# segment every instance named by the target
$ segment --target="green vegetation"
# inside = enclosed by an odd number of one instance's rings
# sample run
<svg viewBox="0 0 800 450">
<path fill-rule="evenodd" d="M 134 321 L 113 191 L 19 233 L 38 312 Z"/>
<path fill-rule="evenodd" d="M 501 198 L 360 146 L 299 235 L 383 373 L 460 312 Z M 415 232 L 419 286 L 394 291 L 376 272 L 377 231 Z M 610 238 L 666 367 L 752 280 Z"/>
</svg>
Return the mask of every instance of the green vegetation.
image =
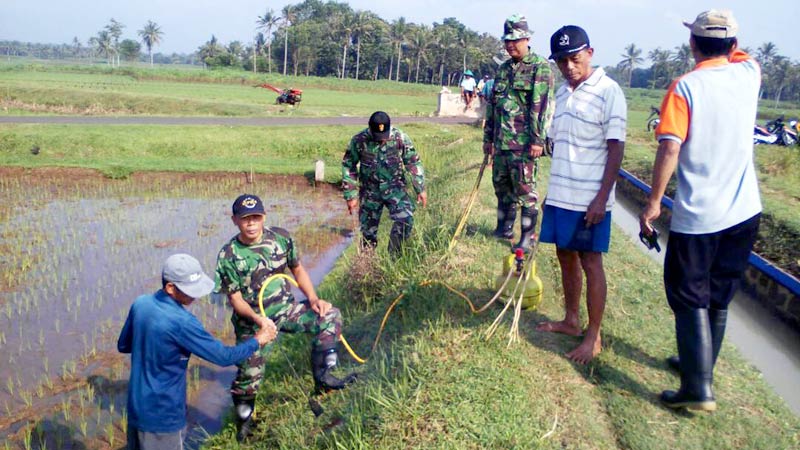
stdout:
<svg viewBox="0 0 800 450">
<path fill-rule="evenodd" d="M 533 331 L 538 321 L 563 315 L 558 266 L 552 246 L 543 246 L 536 258 L 545 289 L 543 303 L 539 311 L 522 313 L 521 342 L 508 347 L 504 332 L 485 342 L 482 334 L 500 310 L 494 307 L 482 315 L 471 315 L 465 302 L 440 285 L 420 286 L 425 279 L 442 280 L 481 304 L 491 297 L 493 281 L 507 246 L 488 237 L 494 222 L 494 199 L 489 181 L 485 179 L 466 234 L 449 257 L 441 258 L 476 175 L 480 158 L 480 133 L 475 128 L 412 123 L 403 127 L 417 142 L 429 177 L 429 208 L 418 210 L 414 237 L 400 261 L 390 261 L 384 248 L 388 237 L 388 222 L 383 224 L 378 255 L 370 258 L 350 248 L 318 290 L 344 311 L 346 337 L 361 356 L 369 357 L 362 382 L 345 391 L 322 399 L 326 414 L 315 420 L 300 390 L 312 386 L 304 338 L 288 336 L 281 341 L 303 379 L 297 382 L 281 353 L 274 352 L 259 399 L 257 417 L 262 424 L 255 445 L 294 448 L 788 448 L 800 446 L 800 422 L 731 346 L 724 347 L 715 380 L 720 410 L 710 415 L 679 414 L 660 408 L 656 394 L 679 383 L 662 360 L 674 350 L 673 322 L 663 297 L 659 266 L 638 250 L 638 245 L 615 228 L 607 261 L 610 299 L 604 324 L 604 353 L 587 367 L 571 365 L 562 355 L 578 343 L 574 338 Z M 15 126 L 0 127 L 0 164 L 30 166 L 58 165 L 91 167 L 107 171 L 120 166 L 132 170 L 249 171 L 255 158 L 254 171 L 302 174 L 310 171 L 315 158 L 328 162 L 328 178 L 335 182 L 343 146 L 356 127 L 317 127 L 312 134 L 301 128 L 153 127 Z M 406 294 L 391 317 L 376 354 L 369 351 L 387 305 L 402 292 Z M 231 426 L 208 443 L 209 448 L 235 448 Z M 28 145 L 42 141 L 39 155 L 31 155 Z"/>
<path fill-rule="evenodd" d="M 385 105 L 389 114 L 427 116 L 436 110 L 436 88 L 430 86 L 398 84 L 386 81 L 373 83 L 369 82 L 302 77 L 256 76 L 250 73 L 238 71 L 208 71 L 177 69 L 113 69 L 90 66 L 37 66 L 0 64 L 0 113 L 19 114 L 39 113 L 72 114 L 111 114 L 245 116 L 284 115 L 309 116 L 337 116 L 342 115 L 367 116 L 380 105 Z M 276 92 L 255 87 L 265 82 L 283 88 L 293 87 L 303 89 L 303 102 L 296 108 L 275 105 Z"/>
</svg>

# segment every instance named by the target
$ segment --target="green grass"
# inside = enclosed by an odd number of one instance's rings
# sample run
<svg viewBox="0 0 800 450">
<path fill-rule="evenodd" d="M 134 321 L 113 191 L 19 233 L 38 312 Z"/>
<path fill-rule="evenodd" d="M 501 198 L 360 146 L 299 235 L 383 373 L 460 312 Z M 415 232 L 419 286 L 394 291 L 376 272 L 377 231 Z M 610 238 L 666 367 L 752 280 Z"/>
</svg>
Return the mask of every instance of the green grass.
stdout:
<svg viewBox="0 0 800 450">
<path fill-rule="evenodd" d="M 49 66 L 0 64 L 0 111 L 9 114 L 112 114 L 246 116 L 282 115 L 313 116 L 336 116 L 343 115 L 366 116 L 377 109 L 384 108 L 389 114 L 424 116 L 432 114 L 436 107 L 438 87 L 385 81 L 374 82 L 313 77 L 288 77 L 229 70 L 210 71 L 156 68 L 127 68 L 113 69 L 103 66 Z M 253 87 L 265 82 L 280 88 L 296 87 L 303 90 L 303 100 L 297 109 L 274 105 L 277 94 L 270 90 Z"/>
<path fill-rule="evenodd" d="M 485 179 L 466 234 L 448 259 L 440 260 L 475 177 L 480 156 L 478 131 L 465 128 L 437 130 L 438 143 L 424 137 L 430 125 L 407 130 L 419 138 L 422 158 L 429 176 L 430 205 L 415 216 L 415 235 L 400 261 L 389 260 L 384 248 L 388 237 L 388 223 L 382 225 L 378 256 L 370 262 L 351 248 L 319 288 L 320 295 L 343 309 L 346 336 L 359 354 L 370 358 L 360 369 L 365 379 L 344 392 L 328 395 L 321 400 L 327 414 L 315 420 L 301 393 L 313 384 L 308 370 L 306 337 L 294 336 L 281 342 L 303 379 L 295 380 L 282 355 L 273 352 L 257 407 L 261 430 L 254 440 L 253 448 L 379 448 L 383 449 L 580 448 L 592 449 L 631 448 L 793 448 L 800 444 L 800 422 L 729 344 L 724 347 L 714 383 L 721 408 L 716 413 L 694 415 L 669 411 L 658 405 L 657 396 L 661 389 L 677 387 L 678 378 L 668 371 L 663 359 L 674 351 L 673 321 L 663 296 L 659 267 L 638 249 L 638 245 L 615 228 L 605 264 L 609 282 L 609 300 L 604 325 L 605 352 L 586 368 L 569 363 L 562 355 L 578 344 L 577 339 L 534 331 L 537 321 L 562 317 L 563 308 L 557 261 L 552 246 L 543 246 L 537 256 L 545 297 L 539 311 L 522 313 L 522 341 L 507 348 L 508 320 L 494 338 L 484 341 L 483 334 L 500 309 L 472 316 L 465 302 L 440 286 L 420 287 L 424 279 L 442 280 L 480 304 L 488 299 L 506 246 L 488 237 L 494 225 L 494 200 L 489 181 Z M 377 353 L 369 350 L 387 305 L 402 292 L 406 295 L 390 318 Z M 231 425 L 222 434 L 211 439 L 208 448 L 234 448 Z M 447 146 L 463 136 L 466 142 Z"/>
<path fill-rule="evenodd" d="M 481 315 L 471 315 L 464 301 L 440 286 L 419 287 L 425 279 L 445 281 L 480 304 L 487 300 L 507 246 L 488 237 L 494 225 L 494 200 L 488 175 L 485 179 L 465 236 L 446 260 L 441 258 L 476 176 L 481 155 L 479 130 L 463 126 L 412 124 L 404 126 L 419 149 L 428 176 L 429 208 L 417 210 L 414 236 L 400 261 L 387 258 L 388 222 L 382 224 L 378 257 L 367 261 L 350 248 L 319 288 L 320 295 L 343 309 L 346 336 L 359 354 L 370 358 L 362 371 L 363 381 L 344 392 L 330 395 L 321 400 L 327 414 L 315 420 L 301 393 L 311 387 L 306 336 L 287 336 L 281 342 L 303 380 L 296 380 L 281 353 L 273 352 L 258 402 L 257 416 L 261 426 L 253 448 L 300 448 L 473 449 L 484 448 L 664 448 L 796 448 L 800 443 L 800 422 L 730 345 L 724 346 L 715 381 L 720 410 L 713 414 L 691 415 L 671 412 L 659 406 L 656 397 L 661 389 L 676 387 L 679 379 L 668 371 L 662 360 L 675 350 L 672 318 L 664 300 L 659 267 L 638 249 L 638 245 L 615 228 L 606 264 L 610 297 L 604 324 L 605 351 L 587 368 L 571 364 L 562 355 L 578 343 L 574 338 L 535 332 L 535 323 L 546 318 L 561 318 L 563 308 L 557 261 L 552 246 L 543 246 L 536 258 L 544 288 L 544 301 L 538 311 L 522 313 L 522 342 L 506 347 L 507 320 L 496 336 L 486 342 L 483 333 L 499 311 L 496 307 Z M 316 127 L 312 134 L 303 128 L 205 127 L 119 127 L 8 125 L 0 127 L 0 164 L 32 167 L 53 165 L 91 167 L 102 170 L 249 171 L 298 174 L 310 172 L 317 157 L 327 161 L 329 181 L 338 180 L 338 165 L 347 140 L 357 127 Z M 403 291 L 406 295 L 391 317 L 375 355 L 369 350 L 387 305 Z M 230 425 L 206 445 L 210 448 L 236 448 Z M 41 154 L 33 156 L 28 149 L 37 142 Z M 342 352 L 344 365 L 355 364 Z M 549 172 L 545 159 L 541 173 Z"/>
</svg>

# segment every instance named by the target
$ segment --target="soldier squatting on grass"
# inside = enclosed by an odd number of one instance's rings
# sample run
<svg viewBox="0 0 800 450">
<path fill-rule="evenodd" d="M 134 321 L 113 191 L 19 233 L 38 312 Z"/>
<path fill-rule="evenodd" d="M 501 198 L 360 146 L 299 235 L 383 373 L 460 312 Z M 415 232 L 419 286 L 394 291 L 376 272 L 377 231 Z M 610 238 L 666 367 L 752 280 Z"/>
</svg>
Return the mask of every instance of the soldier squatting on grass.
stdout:
<svg viewBox="0 0 800 450">
<path fill-rule="evenodd" d="M 234 310 L 232 318 L 237 342 L 246 341 L 260 329 L 274 325 L 282 332 L 303 332 L 313 334 L 311 358 L 315 390 L 319 392 L 343 388 L 357 378 L 352 373 L 340 380 L 331 373 L 338 363 L 337 344 L 341 335 L 342 321 L 340 312 L 328 302 L 318 298 L 309 276 L 300 262 L 296 243 L 285 229 L 265 226 L 265 212 L 261 198 L 246 193 L 235 200 L 232 207 L 232 220 L 239 230 L 238 234 L 222 247 L 218 256 L 216 272 L 216 289 L 227 296 Z M 237 375 L 231 386 L 237 425 L 237 440 L 242 441 L 250 434 L 256 394 L 261 383 L 265 366 L 265 357 L 272 346 L 267 346 L 238 365 Z M 307 299 L 296 302 L 285 280 L 274 281 L 275 286 L 266 287 L 263 303 L 266 317 L 258 315 L 258 293 L 267 277 L 284 272 L 288 267 Z"/>
</svg>

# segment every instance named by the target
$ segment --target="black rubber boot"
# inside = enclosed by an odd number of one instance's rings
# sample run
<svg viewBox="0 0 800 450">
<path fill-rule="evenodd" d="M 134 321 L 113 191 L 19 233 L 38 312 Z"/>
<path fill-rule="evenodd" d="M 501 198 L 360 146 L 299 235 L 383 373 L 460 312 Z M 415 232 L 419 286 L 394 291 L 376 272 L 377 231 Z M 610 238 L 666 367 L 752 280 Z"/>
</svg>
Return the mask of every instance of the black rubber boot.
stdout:
<svg viewBox="0 0 800 450">
<path fill-rule="evenodd" d="M 521 248 L 527 251 L 530 247 L 532 238 L 535 231 L 538 215 L 538 211 L 535 207 L 531 208 L 527 208 L 523 207 L 521 210 L 521 233 L 519 242 L 515 246 L 515 248 Z"/>
<path fill-rule="evenodd" d="M 717 409 L 711 386 L 713 366 L 712 361 L 712 347 L 710 329 L 707 309 L 693 309 L 675 313 L 677 342 L 681 368 L 681 388 L 677 391 L 663 391 L 659 399 L 669 408 L 685 408 L 692 410 L 713 411 Z"/>
<path fill-rule="evenodd" d="M 403 243 L 410 238 L 412 227 L 403 223 L 395 222 L 392 227 L 388 246 L 388 251 L 391 256 L 395 258 L 399 257 L 401 255 Z"/>
<path fill-rule="evenodd" d="M 492 236 L 502 239 L 513 239 L 513 229 L 516 218 L 516 204 L 511 204 L 499 203 L 497 209 L 497 226 Z"/>
<path fill-rule="evenodd" d="M 340 379 L 332 375 L 332 372 L 338 364 L 338 355 L 335 348 L 321 348 L 312 350 L 311 357 L 313 375 L 315 386 L 315 391 L 317 394 L 326 392 L 332 390 L 339 390 L 356 381 L 357 373 L 348 374 L 344 379 Z"/>
<path fill-rule="evenodd" d="M 708 312 L 710 326 L 712 346 L 712 366 L 715 367 L 718 356 L 720 352 L 726 329 L 728 310 L 726 309 L 721 310 L 717 309 L 709 309 Z M 670 368 L 676 372 L 680 372 L 680 359 L 676 356 L 671 356 L 667 358 L 667 363 Z"/>
<path fill-rule="evenodd" d="M 249 397 L 233 397 L 234 404 L 235 420 L 237 428 L 236 438 L 238 442 L 242 442 L 252 436 L 252 429 L 254 428 L 253 417 L 255 401 L 255 397 L 247 396 Z"/>
</svg>

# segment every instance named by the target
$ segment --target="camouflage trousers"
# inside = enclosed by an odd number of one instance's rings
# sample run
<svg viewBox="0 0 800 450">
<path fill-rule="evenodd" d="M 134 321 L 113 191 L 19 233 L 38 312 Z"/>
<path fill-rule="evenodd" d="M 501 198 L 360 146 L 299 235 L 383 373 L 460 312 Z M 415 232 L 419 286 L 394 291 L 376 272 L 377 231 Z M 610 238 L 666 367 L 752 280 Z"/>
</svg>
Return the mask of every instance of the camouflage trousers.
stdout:
<svg viewBox="0 0 800 450">
<path fill-rule="evenodd" d="M 342 322 L 340 311 L 333 306 L 326 315 L 322 317 L 312 310 L 307 300 L 295 303 L 293 297 L 289 295 L 288 299 L 280 300 L 265 305 L 265 313 L 276 325 L 279 331 L 292 333 L 303 332 L 315 335 L 311 346 L 326 348 L 335 347 L 341 334 Z M 262 381 L 266 358 L 273 344 L 268 344 L 254 353 L 251 357 L 237 365 L 238 369 L 236 377 L 231 385 L 231 393 L 234 398 L 245 398 L 255 396 Z M 235 331 L 237 344 L 245 341 L 254 336 L 259 327 L 250 320 L 238 316 L 234 314 L 231 320 Z"/>
<path fill-rule="evenodd" d="M 388 209 L 390 217 L 393 222 L 390 235 L 391 242 L 401 242 L 410 236 L 413 226 L 413 213 L 415 208 L 405 189 L 374 193 L 365 189 L 360 192 L 359 211 L 360 226 L 363 240 L 368 244 L 373 246 L 377 244 L 378 229 L 384 206 Z"/>
<path fill-rule="evenodd" d="M 534 159 L 525 152 L 503 150 L 495 152 L 492 169 L 492 180 L 496 197 L 500 205 L 513 205 L 520 204 L 524 208 L 534 208 L 538 201 L 538 194 L 536 187 L 538 176 L 538 159 Z"/>
</svg>

